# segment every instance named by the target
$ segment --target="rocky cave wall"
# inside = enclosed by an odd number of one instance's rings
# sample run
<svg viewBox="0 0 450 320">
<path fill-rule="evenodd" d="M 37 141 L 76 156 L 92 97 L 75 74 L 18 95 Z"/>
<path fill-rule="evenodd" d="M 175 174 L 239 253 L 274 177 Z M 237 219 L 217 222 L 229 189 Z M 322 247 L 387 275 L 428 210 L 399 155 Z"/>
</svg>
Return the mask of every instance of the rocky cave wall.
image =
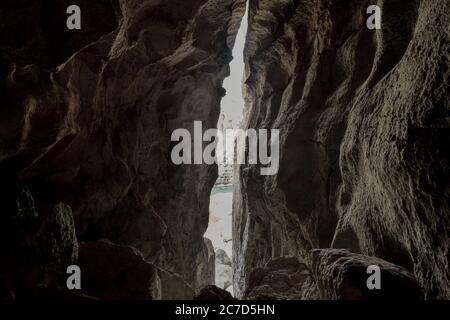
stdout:
<svg viewBox="0 0 450 320">
<path fill-rule="evenodd" d="M 174 166 L 170 160 L 171 132 L 178 128 L 192 129 L 194 120 L 203 121 L 204 129 L 216 127 L 223 91 L 222 82 L 228 73 L 234 39 L 245 9 L 244 0 L 124 0 L 24 1 L 11 0 L 0 3 L 0 98 L 0 164 L 1 256 L 0 285 L 2 298 L 32 297 L 37 289 L 39 297 L 52 296 L 65 286 L 67 265 L 79 264 L 82 271 L 82 294 L 99 298 L 191 298 L 195 290 L 214 281 L 214 253 L 210 242 L 203 238 L 208 222 L 209 194 L 217 175 L 215 166 Z M 66 8 L 75 4 L 81 8 L 82 30 L 68 30 Z"/>
<path fill-rule="evenodd" d="M 332 261 L 345 261 L 347 253 L 325 252 L 318 261 L 310 250 L 316 248 L 347 248 L 354 252 L 377 257 L 402 267 L 414 274 L 426 298 L 450 298 L 449 246 L 450 216 L 449 160 L 450 156 L 449 68 L 450 6 L 449 1 L 393 0 L 376 1 L 362 0 L 250 0 L 249 27 L 245 52 L 246 67 L 245 88 L 247 96 L 246 128 L 280 128 L 280 170 L 275 176 L 261 176 L 258 166 L 241 166 L 234 171 L 239 180 L 234 192 L 233 227 L 234 293 L 240 297 L 249 297 L 260 288 L 270 288 L 261 273 L 276 275 L 287 281 L 283 273 L 290 268 L 300 275 L 305 268 L 293 263 L 279 260 L 286 256 L 296 257 L 307 264 L 313 272 L 326 273 Z M 366 8 L 377 3 L 382 9 L 382 30 L 369 30 L 366 26 Z M 338 298 L 329 292 L 321 298 Z M 330 278 L 322 283 L 328 285 L 336 280 Z M 282 264 L 282 272 L 272 272 Z"/>
<path fill-rule="evenodd" d="M 233 42 L 245 8 L 245 0 L 76 0 L 72 1 L 10 0 L 0 3 L 0 215 L 0 298 L 14 299 L 23 297 L 96 299 L 192 298 L 196 290 L 214 281 L 214 254 L 209 240 L 202 238 L 208 223 L 209 192 L 217 176 L 216 166 L 174 166 L 170 160 L 170 135 L 177 127 L 192 130 L 193 120 L 202 120 L 204 129 L 215 127 Z M 240 298 L 339 299 L 371 297 L 375 293 L 352 286 L 363 277 L 367 264 L 383 265 L 390 297 L 450 298 L 449 235 L 449 21 L 450 5 L 447 1 L 401 0 L 378 0 L 383 10 L 383 29 L 369 31 L 365 26 L 369 0 L 250 0 L 248 37 L 245 52 L 246 128 L 281 128 L 280 171 L 274 176 L 261 176 L 259 166 L 237 166 L 233 214 L 234 293 Z M 65 291 L 66 266 L 77 263 L 82 269 L 82 291 Z M 82 30 L 66 30 L 66 6 L 78 4 L 82 11 Z"/>
</svg>

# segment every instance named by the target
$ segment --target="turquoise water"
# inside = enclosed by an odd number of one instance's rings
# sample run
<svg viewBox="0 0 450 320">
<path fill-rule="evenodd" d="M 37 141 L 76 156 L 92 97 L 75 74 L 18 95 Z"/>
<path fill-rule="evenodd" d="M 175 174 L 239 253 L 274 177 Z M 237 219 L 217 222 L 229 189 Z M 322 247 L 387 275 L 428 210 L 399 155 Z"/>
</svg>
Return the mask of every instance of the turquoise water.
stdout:
<svg viewBox="0 0 450 320">
<path fill-rule="evenodd" d="M 231 185 L 226 185 L 222 186 L 217 186 L 213 187 L 212 192 L 211 190 L 211 195 L 213 195 L 221 193 L 229 193 L 233 192 L 233 186 Z"/>
</svg>

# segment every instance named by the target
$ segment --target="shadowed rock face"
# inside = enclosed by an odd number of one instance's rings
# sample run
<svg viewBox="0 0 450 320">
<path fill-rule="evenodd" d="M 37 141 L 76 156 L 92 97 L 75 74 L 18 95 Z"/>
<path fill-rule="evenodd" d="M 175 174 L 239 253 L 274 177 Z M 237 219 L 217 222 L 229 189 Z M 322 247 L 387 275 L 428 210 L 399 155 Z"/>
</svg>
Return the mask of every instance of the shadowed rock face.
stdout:
<svg viewBox="0 0 450 320">
<path fill-rule="evenodd" d="M 32 196 L 27 188 L 25 187 L 2 181 L 0 185 L 0 189 L 2 208 L 0 218 L 0 225 L 2 229 L 0 236 L 1 243 L 0 250 L 0 294 L 1 298 L 11 300 L 21 297 L 32 298 L 37 286 L 57 288 L 66 280 L 66 267 L 76 262 L 78 257 L 78 246 L 71 209 L 66 205 L 59 203 L 45 207 L 40 207 L 38 211 Z"/>
<path fill-rule="evenodd" d="M 418 300 L 423 299 L 423 294 L 420 286 L 413 274 L 409 272 L 404 268 L 375 257 L 352 253 L 345 249 L 315 249 L 310 251 L 307 262 L 301 262 L 295 257 L 281 257 L 268 261 L 264 267 L 254 268 L 250 273 L 243 298 L 249 300 Z"/>
<path fill-rule="evenodd" d="M 65 212 L 75 223 L 71 230 L 81 242 L 89 242 L 104 238 L 116 244 L 134 247 L 140 251 L 146 261 L 165 271 L 162 283 L 162 295 L 168 299 L 174 283 L 194 287 L 213 283 L 214 251 L 206 246 L 203 235 L 207 227 L 209 194 L 217 175 L 215 167 L 203 165 L 177 167 L 170 162 L 171 132 L 178 128 L 192 129 L 193 120 L 202 121 L 205 129 L 215 127 L 218 119 L 220 100 L 223 95 L 222 80 L 228 75 L 234 38 L 245 7 L 242 0 L 100 1 L 1 1 L 0 96 L 0 174 L 6 188 L 16 185 L 27 189 L 25 200 L 34 204 L 29 210 L 45 221 L 47 209 L 61 202 Z M 82 30 L 70 31 L 66 29 L 66 9 L 70 2 L 81 7 Z M 73 257 L 61 261 L 60 269 L 65 271 L 66 265 L 77 262 Z M 8 197 L 2 195 L 0 207 L 7 208 Z M 17 216 L 16 207 L 2 215 Z M 2 233 L 11 226 L 1 224 Z M 3 276 L 12 276 L 7 272 Z"/>
<path fill-rule="evenodd" d="M 249 276 L 244 298 L 248 300 L 314 300 L 319 298 L 318 291 L 314 280 L 309 270 L 305 264 L 300 262 L 294 257 L 282 257 L 270 261 L 262 268 L 255 268 Z"/>
<path fill-rule="evenodd" d="M 225 290 L 215 286 L 207 286 L 200 290 L 200 292 L 194 298 L 194 300 L 216 300 L 214 301 L 221 300 L 235 300 L 229 292 Z"/>
<path fill-rule="evenodd" d="M 79 257 L 79 265 L 84 275 L 81 286 L 84 292 L 102 299 L 111 299 L 115 300 L 132 299 L 155 299 L 160 298 L 161 284 L 156 268 L 152 265 L 144 260 L 139 251 L 131 247 L 115 245 L 108 241 L 103 240 L 93 242 L 80 244 Z"/>
<path fill-rule="evenodd" d="M 413 275 L 405 269 L 387 262 L 381 259 L 352 253 L 344 249 L 316 249 L 311 251 L 311 256 L 312 276 L 317 287 L 318 294 L 321 299 L 334 300 L 373 300 L 377 299 L 394 300 L 419 300 L 423 298 L 422 292 L 420 286 Z M 379 290 L 375 289 L 369 289 L 366 283 L 372 281 L 368 279 L 374 272 L 368 267 L 375 266 L 379 267 L 380 272 L 379 277 Z"/>
<path fill-rule="evenodd" d="M 260 0 L 250 2 L 249 25 L 246 49 L 246 87 L 247 97 L 246 128 L 280 128 L 280 169 L 277 175 L 261 177 L 257 166 L 242 166 L 234 173 L 240 178 L 234 194 L 233 256 L 235 269 L 234 292 L 239 298 L 245 292 L 249 277 L 253 270 L 280 256 L 297 256 L 308 262 L 309 250 L 313 248 L 345 248 L 371 256 L 377 256 L 414 272 L 427 298 L 450 298 L 449 250 L 450 211 L 449 176 L 449 59 L 449 23 L 450 3 L 443 1 L 381 1 L 383 16 L 382 30 L 366 29 L 366 8 L 373 2 L 356 0 L 331 1 L 327 0 L 287 1 Z"/>
<path fill-rule="evenodd" d="M 216 126 L 234 39 L 245 8 L 245 0 L 3 0 L 0 7 L 0 298 L 139 299 L 233 299 L 229 293 L 211 285 L 214 280 L 214 252 L 210 241 L 203 238 L 208 222 L 209 194 L 218 174 L 216 166 L 198 165 L 175 166 L 170 159 L 172 131 L 183 127 L 193 132 L 193 121 L 202 121 L 204 130 Z M 449 1 L 402 0 L 378 1 L 383 10 L 383 30 L 373 31 L 366 29 L 368 0 L 250 0 L 249 5 L 249 31 L 245 52 L 246 128 L 281 128 L 280 169 L 275 176 L 261 176 L 259 166 L 236 166 L 233 213 L 233 259 L 234 285 L 234 292 L 239 298 L 268 299 L 332 299 L 377 298 L 376 293 L 363 291 L 364 268 L 373 263 L 384 267 L 388 283 L 409 292 L 411 298 L 421 298 L 420 288 L 426 298 L 450 298 L 449 247 L 450 216 L 449 159 Z M 78 263 L 88 283 L 80 293 L 65 291 L 66 267 Z M 82 30 L 66 30 L 66 8 L 70 4 L 81 6 Z"/>
<path fill-rule="evenodd" d="M 2 24 L 0 28 L 0 33 L 2 56 L 6 56 L 19 65 L 35 64 L 44 69 L 52 69 L 64 62 L 72 55 L 84 47 L 96 41 L 102 36 L 114 31 L 118 26 L 120 15 L 119 1 L 113 0 L 65 0 L 55 1 L 33 0 L 19 0 L 15 1 L 2 1 L 0 8 L 2 15 Z M 70 30 L 66 28 L 67 8 L 71 5 L 78 5 L 82 10 L 82 30 Z"/>
</svg>

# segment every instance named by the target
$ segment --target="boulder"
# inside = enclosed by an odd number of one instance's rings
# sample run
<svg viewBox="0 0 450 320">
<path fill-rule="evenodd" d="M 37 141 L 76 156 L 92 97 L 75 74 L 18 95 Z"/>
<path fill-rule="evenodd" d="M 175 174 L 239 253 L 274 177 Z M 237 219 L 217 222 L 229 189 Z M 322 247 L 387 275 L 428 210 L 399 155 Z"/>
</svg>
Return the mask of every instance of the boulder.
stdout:
<svg viewBox="0 0 450 320">
<path fill-rule="evenodd" d="M 217 287 L 218 286 L 208 286 L 206 287 L 201 289 L 199 293 L 194 297 L 194 300 L 213 300 L 217 301 L 222 300 L 237 300 L 227 291 L 222 289 Z"/>
<path fill-rule="evenodd" d="M 225 251 L 221 249 L 218 249 L 215 254 L 216 258 L 215 259 L 215 285 L 220 288 L 227 290 L 231 290 L 232 284 L 233 275 L 232 264 L 230 259 Z"/>
<path fill-rule="evenodd" d="M 312 269 L 313 276 L 317 284 L 321 299 L 346 300 L 374 300 L 378 299 L 393 300 L 418 300 L 423 299 L 423 294 L 420 286 L 413 274 L 409 272 L 404 268 L 390 263 L 379 258 L 356 254 L 344 249 L 317 249 L 311 251 Z M 380 269 L 380 289 L 373 288 L 371 290 L 367 284 L 369 277 L 375 272 L 370 269 L 368 270 L 369 266 L 378 266 Z"/>
<path fill-rule="evenodd" d="M 132 247 L 114 244 L 107 240 L 100 240 L 92 242 L 81 243 L 79 253 L 79 266 L 81 270 L 81 288 L 83 293 L 97 297 L 101 299 L 116 300 L 136 300 L 134 299 L 144 300 L 157 299 L 161 297 L 161 284 L 158 274 L 157 268 L 144 260 L 143 255 L 136 249 Z"/>
<path fill-rule="evenodd" d="M 301 262 L 295 257 L 281 257 L 270 261 L 262 268 L 257 268 L 253 270 L 246 285 L 247 290 L 244 295 L 244 299 L 251 300 L 303 300 L 316 298 L 317 294 L 315 284 L 312 278 L 309 270 L 305 264 Z"/>
</svg>

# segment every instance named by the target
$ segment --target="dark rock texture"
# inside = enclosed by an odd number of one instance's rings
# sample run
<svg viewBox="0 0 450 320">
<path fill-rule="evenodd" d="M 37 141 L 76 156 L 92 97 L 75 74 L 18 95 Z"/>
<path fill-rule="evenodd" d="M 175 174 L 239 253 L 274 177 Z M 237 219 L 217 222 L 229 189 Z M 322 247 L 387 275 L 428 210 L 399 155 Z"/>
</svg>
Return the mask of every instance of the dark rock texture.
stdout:
<svg viewBox="0 0 450 320">
<path fill-rule="evenodd" d="M 5 181 L 0 181 L 0 204 L 1 208 L 0 223 L 0 299 L 29 298 L 33 296 L 34 287 L 40 286 L 44 288 L 53 287 L 58 287 L 61 283 L 65 283 L 66 267 L 76 262 L 78 255 L 78 246 L 71 209 L 61 202 L 51 206 L 37 206 L 28 188 Z"/>
<path fill-rule="evenodd" d="M 450 222 L 449 163 L 450 156 L 449 33 L 450 2 L 446 1 L 395 0 L 378 2 L 382 9 L 382 30 L 369 30 L 366 26 L 366 9 L 374 1 L 362 0 L 318 0 L 298 1 L 261 0 L 250 2 L 249 27 L 245 52 L 246 60 L 246 128 L 280 128 L 280 171 L 274 176 L 261 176 L 258 166 L 240 166 L 235 172 L 238 182 L 234 195 L 233 261 L 235 266 L 234 294 L 241 298 L 253 270 L 280 256 L 296 256 L 307 261 L 310 248 L 346 248 L 370 256 L 376 256 L 414 272 L 427 298 L 450 298 L 449 243 Z"/>
<path fill-rule="evenodd" d="M 162 277 L 162 295 L 169 299 L 174 281 L 193 288 L 213 283 L 213 251 L 204 244 L 203 235 L 207 227 L 209 195 L 217 175 L 215 166 L 175 166 L 170 160 L 172 130 L 179 128 L 192 130 L 193 120 L 202 121 L 205 129 L 215 127 L 218 119 L 220 101 L 224 93 L 222 82 L 227 74 L 235 35 L 245 8 L 243 0 L 182 0 L 160 1 L 149 0 L 45 1 L 40 0 L 24 1 L 10 0 L 0 3 L 0 114 L 0 179 L 7 189 L 19 184 L 28 188 L 16 196 L 19 207 L 10 208 L 2 201 L 2 218 L 16 216 L 13 228 L 8 231 L 10 224 L 1 224 L 1 234 L 13 234 L 0 255 L 18 245 L 25 256 L 35 231 L 27 229 L 29 221 L 36 219 L 33 206 L 49 210 L 61 202 L 66 203 L 43 225 L 58 223 L 61 231 L 45 230 L 50 237 L 37 261 L 44 264 L 54 262 L 46 260 L 46 255 L 53 255 L 62 270 L 72 263 L 69 247 L 73 230 L 68 230 L 72 215 L 79 241 L 90 242 L 105 238 L 116 244 L 134 248 L 142 252 L 144 259 L 171 276 Z M 71 3 L 81 7 L 82 29 L 70 31 L 66 29 L 66 8 Z M 134 297 L 130 291 L 108 293 L 103 286 L 91 291 L 103 297 Z M 8 257 L 12 268 L 23 265 L 25 273 L 32 273 L 32 267 Z M 100 249 L 96 251 L 99 261 L 110 259 L 107 245 L 104 258 Z M 136 297 L 144 298 L 146 294 L 138 287 Z M 57 248 L 52 241 L 53 236 L 58 237 Z M 22 243 L 10 245 L 18 237 Z M 1 289 L 15 286 L 8 284 Z M 60 240 L 69 242 L 60 245 Z M 168 281 L 166 290 L 164 279 Z"/>
<path fill-rule="evenodd" d="M 405 269 L 387 262 L 381 259 L 352 253 L 347 250 L 341 249 L 317 249 L 311 251 L 312 269 L 313 277 L 318 289 L 320 299 L 335 300 L 368 300 L 375 299 L 398 300 L 419 300 L 424 298 L 419 284 L 413 275 Z M 380 266 L 380 289 L 375 289 L 369 290 L 367 284 L 367 280 L 372 273 L 367 274 L 367 268 L 372 265 Z"/>
<path fill-rule="evenodd" d="M 197 273 L 195 287 L 197 288 L 201 288 L 208 285 L 215 283 L 215 254 L 213 245 L 210 239 L 204 238 L 204 245 L 202 249 L 202 253 L 197 255 Z"/>
<path fill-rule="evenodd" d="M 216 286 L 211 285 L 201 289 L 199 293 L 194 297 L 194 300 L 216 300 L 214 301 L 223 300 L 235 300 L 229 292 Z"/>
<path fill-rule="evenodd" d="M 114 0 L 63 0 L 55 1 L 33 0 L 17 0 L 15 1 L 3 1 L 0 5 L 0 11 L 2 15 L 2 23 L 0 27 L 1 51 L 2 56 L 20 65 L 36 65 L 45 69 L 53 69 L 70 58 L 73 54 L 107 34 L 114 31 L 118 26 L 117 15 L 120 15 L 120 1 Z M 71 5 L 78 5 L 81 9 L 82 17 L 81 24 L 82 30 L 70 30 L 66 28 L 67 8 Z"/>
<path fill-rule="evenodd" d="M 197 299 L 227 299 L 232 296 L 214 286 L 214 253 L 211 243 L 203 237 L 208 223 L 209 195 L 217 176 L 217 165 L 174 165 L 170 159 L 172 131 L 183 127 L 193 133 L 193 121 L 202 121 L 204 130 L 216 127 L 234 40 L 245 6 L 245 0 L 1 0 L 0 11 L 0 298 L 135 299 L 193 299 L 202 287 Z M 382 265 L 387 287 L 395 284 L 401 291 L 389 290 L 388 297 L 403 294 L 415 299 L 421 296 L 415 278 L 426 299 L 450 298 L 450 160 L 450 114 L 449 103 L 450 1 L 378 0 L 383 11 L 381 31 L 366 28 L 367 8 L 374 0 L 250 0 L 248 40 L 245 51 L 246 68 L 245 85 L 246 99 L 245 128 L 280 128 L 280 170 L 275 176 L 260 176 L 260 166 L 234 166 L 233 245 L 234 294 L 237 298 L 312 299 L 379 298 L 361 288 L 362 271 L 370 262 Z M 65 287 L 67 265 L 81 265 L 82 292 L 66 292 Z M 69 31 L 66 26 L 68 4 L 81 6 L 82 29 Z"/>
<path fill-rule="evenodd" d="M 227 255 L 226 251 L 220 249 L 215 252 L 215 285 L 222 289 L 226 290 L 230 287 L 232 288 L 233 275 L 233 271 L 231 259 Z"/>
<path fill-rule="evenodd" d="M 117 245 L 105 240 L 98 240 L 98 241 L 87 243 L 81 243 L 79 253 L 79 266 L 82 271 L 81 284 L 81 288 L 82 292 L 102 299 L 117 300 L 129 300 L 136 299 L 143 300 L 160 298 L 161 292 L 161 284 L 157 270 L 153 265 L 145 261 L 141 253 L 132 247 Z"/>
<path fill-rule="evenodd" d="M 173 272 L 160 269 L 158 272 L 158 274 L 162 284 L 161 293 L 161 300 L 188 300 L 193 299 L 196 293 L 195 288 L 184 280 L 182 276 Z"/>
<path fill-rule="evenodd" d="M 318 298 L 317 288 L 309 270 L 305 264 L 300 262 L 296 257 L 282 257 L 274 260 L 270 260 L 263 268 L 257 268 L 253 270 L 249 277 L 244 298 L 248 300 L 309 300 Z"/>
</svg>

